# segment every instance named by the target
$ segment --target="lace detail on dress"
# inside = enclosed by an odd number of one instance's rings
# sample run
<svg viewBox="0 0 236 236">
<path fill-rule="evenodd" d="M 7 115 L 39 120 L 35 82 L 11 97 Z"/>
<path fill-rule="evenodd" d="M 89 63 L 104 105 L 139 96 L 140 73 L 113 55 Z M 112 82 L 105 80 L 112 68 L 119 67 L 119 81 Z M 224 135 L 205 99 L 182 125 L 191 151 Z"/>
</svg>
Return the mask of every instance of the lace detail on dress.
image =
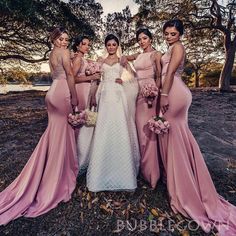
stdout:
<svg viewBox="0 0 236 236">
<path fill-rule="evenodd" d="M 136 131 L 134 124 L 132 122 L 126 95 L 123 86 L 115 82 L 115 79 L 119 78 L 121 73 L 121 67 L 119 63 L 109 65 L 104 63 L 102 67 L 103 73 L 103 79 L 99 86 L 97 98 L 98 100 L 98 116 L 89 156 L 90 161 L 87 173 L 87 185 L 90 191 L 95 191 L 93 192 L 108 190 L 134 190 L 137 186 L 137 181 L 136 179 L 138 171 L 134 154 L 138 151 L 134 150 L 134 141 L 137 146 L 137 140 L 135 140 L 134 134 Z"/>
</svg>

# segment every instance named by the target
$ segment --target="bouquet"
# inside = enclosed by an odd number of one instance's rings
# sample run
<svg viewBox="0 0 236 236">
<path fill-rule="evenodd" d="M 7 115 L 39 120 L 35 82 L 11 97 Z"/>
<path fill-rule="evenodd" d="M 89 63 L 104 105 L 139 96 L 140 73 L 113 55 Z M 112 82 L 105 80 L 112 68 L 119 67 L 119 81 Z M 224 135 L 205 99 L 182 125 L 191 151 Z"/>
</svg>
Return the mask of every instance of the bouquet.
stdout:
<svg viewBox="0 0 236 236">
<path fill-rule="evenodd" d="M 86 121 L 85 125 L 89 127 L 94 126 L 96 125 L 97 115 L 97 113 L 94 109 L 94 111 L 87 109 L 85 110 L 86 114 Z"/>
<path fill-rule="evenodd" d="M 89 63 L 88 61 L 88 65 L 85 70 L 85 75 L 88 76 L 101 71 L 101 63 L 97 62 L 90 61 Z"/>
<path fill-rule="evenodd" d="M 156 85 L 151 83 L 147 83 L 143 85 L 142 86 L 140 92 L 143 97 L 145 98 L 148 105 L 148 108 L 151 108 L 154 100 L 157 95 L 158 97 L 158 89 Z"/>
<path fill-rule="evenodd" d="M 78 128 L 84 125 L 85 123 L 86 125 L 87 115 L 85 110 L 81 111 L 77 111 L 72 114 L 71 112 L 68 116 L 68 123 L 73 127 Z"/>
<path fill-rule="evenodd" d="M 152 117 L 148 122 L 147 122 L 149 129 L 153 132 L 157 134 L 163 134 L 168 133 L 168 132 L 170 125 L 168 121 L 166 121 L 163 117 L 157 116 Z"/>
</svg>

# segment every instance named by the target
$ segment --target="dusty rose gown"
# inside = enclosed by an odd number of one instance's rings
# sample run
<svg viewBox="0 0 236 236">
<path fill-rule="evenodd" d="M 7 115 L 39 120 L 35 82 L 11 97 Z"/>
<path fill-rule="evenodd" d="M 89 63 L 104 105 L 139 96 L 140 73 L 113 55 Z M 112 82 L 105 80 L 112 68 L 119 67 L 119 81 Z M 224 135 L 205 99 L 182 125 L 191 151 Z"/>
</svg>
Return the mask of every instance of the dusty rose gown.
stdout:
<svg viewBox="0 0 236 236">
<path fill-rule="evenodd" d="M 90 90 L 90 82 L 84 82 L 80 83 L 77 83 L 76 86 L 77 96 L 79 105 L 78 106 L 79 110 L 83 110 L 86 109 L 87 103 L 88 102 L 88 98 Z M 82 57 L 82 63 L 81 68 L 76 76 L 85 75 L 85 70 L 88 65 L 88 64 L 87 60 Z"/>
<path fill-rule="evenodd" d="M 45 97 L 48 113 L 48 126 L 31 156 L 19 176 L 4 190 L 0 194 L 0 225 L 9 223 L 8 222 L 21 216 L 30 217 L 35 217 L 45 213 L 56 207 L 59 202 L 63 201 L 65 202 L 69 200 L 76 185 L 76 179 L 78 168 L 76 153 L 76 148 L 74 132 L 67 120 L 67 115 L 71 112 L 70 95 L 66 79 L 66 75 L 61 61 L 55 69 L 52 75 L 53 82 Z"/>
<path fill-rule="evenodd" d="M 179 213 L 194 220 L 207 232 L 215 225 L 218 230 L 220 236 L 236 236 L 236 208 L 221 197 L 217 193 L 198 145 L 195 140 L 188 126 L 188 110 L 191 104 L 192 96 L 190 91 L 181 79 L 181 74 L 183 70 L 184 60 L 175 73 L 173 84 L 169 93 L 169 108 L 164 117 L 170 122 L 170 127 L 169 134 L 159 135 L 159 140 L 161 155 L 167 176 L 167 186 L 170 198 L 171 207 L 175 213 Z M 162 84 L 170 61 L 172 47 L 162 56 Z"/>
<path fill-rule="evenodd" d="M 159 155 L 157 141 L 157 137 L 154 133 L 150 131 L 147 125 L 147 121 L 153 116 L 156 115 L 156 99 L 154 100 L 152 108 L 148 108 L 148 105 L 142 95 L 138 94 L 136 106 L 136 123 L 140 148 L 140 152 L 141 156 L 140 166 L 141 172 L 143 176 L 150 184 L 153 189 L 156 185 L 160 177 L 159 162 Z M 136 74 L 139 85 L 139 87 L 146 83 L 151 83 L 155 84 L 154 78 L 155 74 L 155 67 L 154 63 L 152 59 L 152 55 L 155 51 L 139 54 L 137 58 L 134 62 L 134 67 L 136 71 Z"/>
</svg>

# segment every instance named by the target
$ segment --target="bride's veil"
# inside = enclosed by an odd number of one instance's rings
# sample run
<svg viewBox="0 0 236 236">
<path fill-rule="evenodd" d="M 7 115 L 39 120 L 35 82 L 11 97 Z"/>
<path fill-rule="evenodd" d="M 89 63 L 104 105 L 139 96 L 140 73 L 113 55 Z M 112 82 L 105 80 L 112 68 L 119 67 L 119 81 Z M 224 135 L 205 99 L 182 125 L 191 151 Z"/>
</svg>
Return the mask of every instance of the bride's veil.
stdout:
<svg viewBox="0 0 236 236">
<path fill-rule="evenodd" d="M 134 79 L 135 75 L 135 71 L 132 65 L 128 62 L 129 63 L 125 66 L 121 66 L 123 67 L 121 74 L 121 78 L 123 82 L 133 82 L 135 78 Z M 122 50 L 120 46 L 119 45 L 117 52 L 118 57 L 120 58 L 124 55 L 122 55 Z"/>
<path fill-rule="evenodd" d="M 128 109 L 127 114 L 129 115 L 127 116 L 130 120 L 130 132 L 132 143 L 131 141 L 132 147 L 134 160 L 136 168 L 136 170 L 139 170 L 140 162 L 140 158 L 139 145 L 137 141 L 135 140 L 138 140 L 135 123 L 136 103 L 137 98 L 139 90 L 139 86 L 137 80 L 135 76 L 135 69 L 134 69 L 132 64 L 128 63 L 126 66 L 122 66 L 121 72 L 121 76 L 119 77 L 123 80 L 122 86 L 124 90 L 126 96 Z M 117 53 L 118 57 L 121 58 L 122 56 L 122 51 L 120 45 L 117 51 Z"/>
</svg>

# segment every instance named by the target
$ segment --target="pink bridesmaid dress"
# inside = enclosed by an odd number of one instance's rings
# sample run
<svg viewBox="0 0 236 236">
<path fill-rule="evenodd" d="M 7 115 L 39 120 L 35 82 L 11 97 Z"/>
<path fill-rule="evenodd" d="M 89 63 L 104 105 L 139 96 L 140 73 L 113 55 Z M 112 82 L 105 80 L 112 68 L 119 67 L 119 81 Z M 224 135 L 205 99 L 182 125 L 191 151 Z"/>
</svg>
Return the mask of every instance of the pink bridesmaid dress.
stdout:
<svg viewBox="0 0 236 236">
<path fill-rule="evenodd" d="M 140 166 L 141 172 L 145 180 L 149 182 L 152 188 L 155 188 L 158 181 L 160 177 L 159 162 L 159 155 L 157 141 L 157 135 L 150 131 L 147 125 L 147 121 L 153 116 L 156 115 L 156 98 L 153 103 L 152 108 L 148 108 L 148 104 L 139 92 L 136 104 L 136 123 L 141 157 Z M 155 65 L 152 59 L 152 55 L 155 51 L 139 54 L 137 58 L 134 62 L 134 66 L 136 73 L 137 78 L 140 88 L 143 84 L 148 83 L 155 84 L 154 75 L 155 77 Z"/>
<path fill-rule="evenodd" d="M 79 110 L 83 110 L 86 109 L 91 85 L 90 86 L 90 82 L 81 82 L 76 84 L 76 88 L 78 101 L 78 106 Z M 87 60 L 82 57 L 82 62 L 81 67 L 77 75 L 77 76 L 84 75 L 85 75 L 85 69 L 87 68 L 88 64 Z"/>
<path fill-rule="evenodd" d="M 181 79 L 181 74 L 183 70 L 184 60 L 177 70 L 175 74 L 172 86 L 169 92 L 169 109 L 164 115 L 165 119 L 169 121 L 170 125 L 169 134 L 159 135 L 159 141 L 162 160 L 167 176 L 167 186 L 169 194 L 171 207 L 175 213 L 180 213 L 186 217 L 191 218 L 201 226 L 203 230 L 207 232 L 215 226 L 218 230 L 220 236 L 236 236 L 236 207 L 231 204 L 218 195 L 198 145 L 188 127 L 188 110 L 191 104 L 192 98 L 191 92 Z M 172 47 L 162 56 L 162 74 L 163 84 L 171 56 L 171 51 Z"/>
<path fill-rule="evenodd" d="M 76 148 L 74 132 L 67 121 L 67 117 L 71 110 L 69 89 L 67 84 L 66 75 L 61 61 L 55 69 L 52 75 L 53 82 L 45 97 L 48 113 L 48 126 L 31 156 L 19 176 L 4 190 L 0 194 L 0 225 L 6 224 L 10 221 L 22 216 L 29 217 L 35 217 L 45 213 L 56 207 L 59 202 L 70 200 L 73 191 L 76 185 L 76 180 L 78 169 L 76 154 Z"/>
</svg>

